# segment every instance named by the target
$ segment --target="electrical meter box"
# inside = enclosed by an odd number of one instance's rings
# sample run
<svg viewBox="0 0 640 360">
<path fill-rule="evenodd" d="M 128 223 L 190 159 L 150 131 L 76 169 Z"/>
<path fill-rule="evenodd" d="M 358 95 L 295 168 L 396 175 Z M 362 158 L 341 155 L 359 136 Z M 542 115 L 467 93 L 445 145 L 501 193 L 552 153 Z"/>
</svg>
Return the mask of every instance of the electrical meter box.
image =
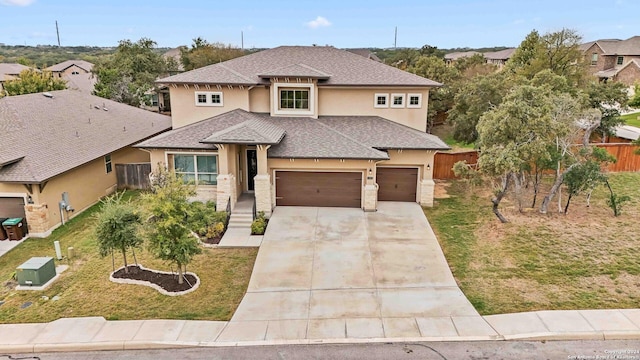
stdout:
<svg viewBox="0 0 640 360">
<path fill-rule="evenodd" d="M 18 283 L 23 286 L 41 286 L 45 284 L 56 275 L 54 260 L 52 257 L 33 257 L 18 267 L 17 266 L 16 272 Z"/>
</svg>

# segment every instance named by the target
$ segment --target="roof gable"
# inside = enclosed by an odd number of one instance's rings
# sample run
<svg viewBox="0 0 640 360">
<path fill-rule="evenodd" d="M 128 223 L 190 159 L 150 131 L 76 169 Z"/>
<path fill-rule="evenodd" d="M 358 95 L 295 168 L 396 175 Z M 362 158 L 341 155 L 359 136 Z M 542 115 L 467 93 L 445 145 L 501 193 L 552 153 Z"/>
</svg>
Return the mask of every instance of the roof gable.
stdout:
<svg viewBox="0 0 640 360">
<path fill-rule="evenodd" d="M 84 60 L 67 60 L 60 63 L 51 66 L 45 69 L 54 72 L 61 72 L 75 65 L 76 66 L 86 71 L 86 72 L 90 72 L 93 68 L 94 64 Z"/>
<path fill-rule="evenodd" d="M 277 125 L 256 119 L 252 119 L 230 127 L 212 134 L 208 137 L 201 141 L 202 143 L 223 144 L 229 143 L 248 144 L 275 145 L 279 143 L 285 135 L 285 131 L 279 127 Z"/>
</svg>

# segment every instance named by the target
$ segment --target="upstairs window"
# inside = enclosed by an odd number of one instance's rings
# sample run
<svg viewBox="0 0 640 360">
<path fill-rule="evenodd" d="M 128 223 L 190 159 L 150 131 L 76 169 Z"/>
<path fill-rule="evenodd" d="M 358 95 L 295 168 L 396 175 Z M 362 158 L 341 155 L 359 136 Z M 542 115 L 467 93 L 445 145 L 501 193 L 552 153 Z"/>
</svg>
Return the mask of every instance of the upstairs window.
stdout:
<svg viewBox="0 0 640 360">
<path fill-rule="evenodd" d="M 408 97 L 407 108 L 421 108 L 421 102 L 422 94 L 408 94 Z"/>
<path fill-rule="evenodd" d="M 405 95 L 403 94 L 391 94 L 391 107 L 394 108 L 400 108 L 405 107 Z"/>
<path fill-rule="evenodd" d="M 112 172 L 112 163 L 111 154 L 104 156 L 105 168 L 107 174 L 111 172 Z"/>
<path fill-rule="evenodd" d="M 309 110 L 309 90 L 280 89 L 280 109 Z"/>
<path fill-rule="evenodd" d="M 374 107 L 377 108 L 388 108 L 389 106 L 389 95 L 387 94 L 375 94 L 374 99 Z"/>
<path fill-rule="evenodd" d="M 597 65 L 598 59 L 598 53 L 592 53 L 591 59 L 591 63 L 592 67 L 593 65 Z"/>
<path fill-rule="evenodd" d="M 217 157 L 214 155 L 198 155 L 176 154 L 174 157 L 174 168 L 177 175 L 181 176 L 185 183 L 193 182 L 197 185 L 217 185 Z"/>
<path fill-rule="evenodd" d="M 195 106 L 223 106 L 223 92 L 206 92 L 196 91 L 195 94 Z"/>
<path fill-rule="evenodd" d="M 624 61 L 624 57 L 622 56 L 618 56 L 617 59 L 617 65 L 622 65 Z"/>
</svg>

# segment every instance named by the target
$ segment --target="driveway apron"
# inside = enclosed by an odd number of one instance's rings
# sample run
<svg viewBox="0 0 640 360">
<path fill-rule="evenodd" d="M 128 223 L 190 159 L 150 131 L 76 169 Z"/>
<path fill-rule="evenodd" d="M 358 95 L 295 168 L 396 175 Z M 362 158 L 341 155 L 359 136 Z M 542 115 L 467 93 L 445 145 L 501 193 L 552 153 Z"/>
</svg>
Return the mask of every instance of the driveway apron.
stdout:
<svg viewBox="0 0 640 360">
<path fill-rule="evenodd" d="M 303 207 L 277 207 L 273 213 L 257 257 L 247 292 L 231 321 L 254 331 L 257 326 L 264 330 L 266 338 L 282 339 L 295 338 L 393 337 L 399 334 L 420 336 L 419 325 L 422 318 L 478 317 L 479 315 L 457 286 L 435 236 L 420 206 L 414 203 L 379 202 L 377 212 L 366 213 L 359 209 Z"/>
</svg>

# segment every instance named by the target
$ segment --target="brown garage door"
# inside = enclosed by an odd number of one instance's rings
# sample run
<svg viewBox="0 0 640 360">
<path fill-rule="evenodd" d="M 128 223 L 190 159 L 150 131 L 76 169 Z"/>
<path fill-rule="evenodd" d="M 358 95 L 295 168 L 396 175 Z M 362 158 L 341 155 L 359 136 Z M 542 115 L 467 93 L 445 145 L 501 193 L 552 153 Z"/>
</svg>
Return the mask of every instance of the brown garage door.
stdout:
<svg viewBox="0 0 640 360">
<path fill-rule="evenodd" d="M 362 173 L 356 172 L 309 172 L 287 171 L 276 171 L 276 205 L 285 206 L 310 206 L 333 207 L 361 207 Z"/>
<path fill-rule="evenodd" d="M 25 219 L 24 202 L 24 198 L 20 197 L 0 197 L 0 218 L 15 218 L 17 217 Z"/>
<path fill-rule="evenodd" d="M 376 181 L 379 187 L 378 194 L 378 201 L 391 201 L 416 202 L 416 194 L 418 174 L 418 168 L 398 168 L 378 167 L 377 170 Z"/>
</svg>

